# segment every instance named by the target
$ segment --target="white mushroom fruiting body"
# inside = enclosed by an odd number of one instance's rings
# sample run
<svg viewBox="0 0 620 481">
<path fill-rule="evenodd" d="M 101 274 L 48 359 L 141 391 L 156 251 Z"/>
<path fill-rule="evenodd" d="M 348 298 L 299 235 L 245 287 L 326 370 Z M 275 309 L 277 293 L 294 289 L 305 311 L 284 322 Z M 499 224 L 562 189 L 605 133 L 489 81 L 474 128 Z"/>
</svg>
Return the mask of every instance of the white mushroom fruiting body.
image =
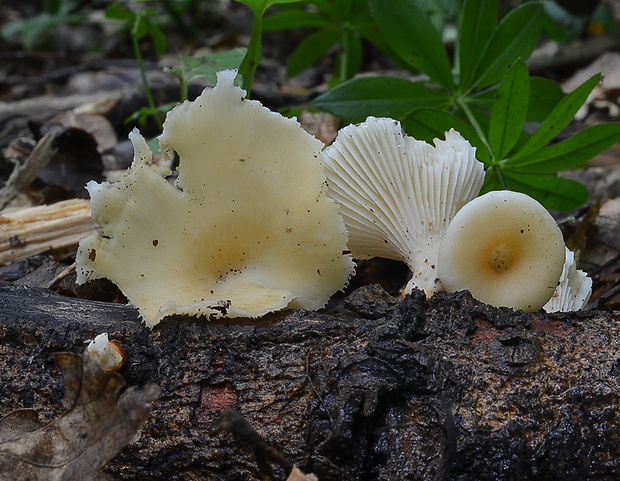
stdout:
<svg viewBox="0 0 620 481">
<path fill-rule="evenodd" d="M 120 370 L 126 362 L 126 354 L 123 348 L 117 343 L 108 339 L 108 333 L 103 333 L 96 336 L 87 346 L 86 351 L 91 358 L 96 361 L 104 371 L 110 372 Z"/>
<path fill-rule="evenodd" d="M 288 307 L 315 309 L 322 307 L 333 293 L 345 286 L 354 269 L 353 261 L 346 252 L 347 233 L 336 204 L 327 197 L 325 177 L 317 158 L 323 144 L 303 130 L 298 122 L 270 111 L 255 101 L 243 100 L 245 92 L 233 84 L 235 71 L 219 72 L 217 87 L 207 89 L 193 102 L 185 102 L 168 113 L 160 141 L 163 150 L 172 149 L 180 155 L 179 176 L 173 185 L 166 178 L 167 171 L 152 164 L 152 154 L 143 137 L 136 130 L 130 135 L 135 151 L 134 162 L 122 180 L 115 183 L 88 183 L 93 218 L 102 226 L 103 235 L 95 234 L 81 240 L 77 256 L 78 283 L 105 276 L 116 283 L 151 327 L 168 314 L 181 314 L 238 317 L 256 317 L 272 311 Z"/>
<path fill-rule="evenodd" d="M 455 130 L 447 132 L 445 141 L 435 139 L 435 147 L 403 134 L 399 122 L 391 119 L 369 117 L 364 123 L 343 128 L 334 143 L 325 149 L 321 155 L 329 185 L 329 195 L 339 203 L 349 234 L 349 247 L 355 258 L 381 257 L 404 261 L 410 267 L 413 276 L 405 290 L 406 294 L 416 287 L 421 288 L 429 295 L 442 288 L 437 271 L 438 248 L 448 223 L 463 205 L 477 196 L 484 180 L 483 164 L 475 159 L 475 149 Z"/>
<path fill-rule="evenodd" d="M 561 232 L 555 221 L 545 208 L 534 199 L 524 194 L 510 191 L 493 191 L 475 199 L 463 207 L 452 220 L 441 243 L 439 254 L 439 275 L 446 290 L 450 292 L 468 289 L 477 300 L 497 306 L 505 306 L 526 311 L 538 311 L 551 297 L 558 284 L 565 259 L 565 246 Z"/>
<path fill-rule="evenodd" d="M 587 304 L 592 292 L 592 279 L 588 277 L 586 273 L 577 269 L 573 252 L 566 248 L 565 251 L 566 255 L 562 272 L 558 286 L 550 299 L 542 308 L 547 312 L 564 312 L 580 310 Z"/>
</svg>

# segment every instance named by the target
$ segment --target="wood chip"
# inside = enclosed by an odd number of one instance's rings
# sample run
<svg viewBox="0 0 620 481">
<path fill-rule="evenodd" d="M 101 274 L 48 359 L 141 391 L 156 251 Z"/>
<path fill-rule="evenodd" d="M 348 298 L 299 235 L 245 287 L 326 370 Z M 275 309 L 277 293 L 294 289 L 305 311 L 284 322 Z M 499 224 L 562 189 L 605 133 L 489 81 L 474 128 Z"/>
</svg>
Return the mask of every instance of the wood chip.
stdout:
<svg viewBox="0 0 620 481">
<path fill-rule="evenodd" d="M 0 215 L 0 265 L 6 265 L 31 256 L 45 252 L 62 250 L 76 246 L 80 238 L 90 233 L 96 228 L 96 224 L 92 221 L 88 200 L 78 199 L 72 199 L 49 205 L 30 207 Z"/>
</svg>

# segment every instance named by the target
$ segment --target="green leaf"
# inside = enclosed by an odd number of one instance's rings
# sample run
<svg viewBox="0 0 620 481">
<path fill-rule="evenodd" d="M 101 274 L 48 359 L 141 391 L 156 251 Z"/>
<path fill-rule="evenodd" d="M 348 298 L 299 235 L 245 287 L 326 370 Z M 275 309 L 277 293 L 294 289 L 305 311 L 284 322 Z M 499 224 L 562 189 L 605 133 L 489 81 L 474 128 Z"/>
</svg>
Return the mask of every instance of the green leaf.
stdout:
<svg viewBox="0 0 620 481">
<path fill-rule="evenodd" d="M 538 77 L 530 77 L 530 101 L 526 120 L 530 122 L 543 122 L 559 102 L 564 98 L 565 94 L 557 83 L 549 79 Z"/>
<path fill-rule="evenodd" d="M 247 6 L 258 16 L 262 17 L 265 11 L 271 6 L 277 4 L 295 3 L 301 0 L 237 0 L 238 2 L 243 4 Z"/>
<path fill-rule="evenodd" d="M 132 27 L 136 17 L 135 13 L 117 4 L 109 5 L 105 10 L 105 18 L 119 20 L 124 21 L 130 28 Z"/>
<path fill-rule="evenodd" d="M 157 56 L 161 56 L 165 53 L 167 44 L 165 36 L 158 26 L 153 23 L 149 18 L 143 18 L 142 21 L 144 24 L 149 35 L 153 41 L 155 48 Z"/>
<path fill-rule="evenodd" d="M 525 64 L 519 59 L 510 69 L 499 85 L 491 116 L 488 134 L 488 142 L 496 160 L 502 160 L 514 146 L 519 138 L 527 114 L 529 101 L 529 77 L 528 70 Z"/>
<path fill-rule="evenodd" d="M 457 54 L 461 90 L 465 91 L 469 87 L 474 72 L 482 56 L 483 50 L 488 40 L 497 26 L 498 0 L 465 0 L 460 14 L 458 29 Z"/>
<path fill-rule="evenodd" d="M 511 190 L 525 193 L 537 200 L 549 210 L 564 211 L 572 210 L 584 204 L 588 199 L 588 193 L 586 188 L 578 182 L 572 180 L 560 178 L 554 175 L 530 175 L 504 172 L 503 174 L 507 187 Z"/>
<path fill-rule="evenodd" d="M 497 169 L 492 168 L 488 168 L 485 172 L 485 178 L 479 194 L 482 195 L 488 192 L 496 190 L 504 190 L 505 186 L 497 174 Z"/>
<path fill-rule="evenodd" d="M 263 24 L 263 29 L 266 31 L 270 31 L 296 28 L 307 27 L 330 27 L 334 25 L 330 20 L 316 13 L 302 10 L 287 10 L 265 17 Z"/>
<path fill-rule="evenodd" d="M 376 26 L 373 20 L 373 27 L 369 27 L 358 29 L 357 32 L 364 38 L 374 45 L 399 67 L 403 69 L 403 70 L 419 72 L 406 63 L 394 50 L 388 43 Z"/>
<path fill-rule="evenodd" d="M 620 123 L 611 123 L 593 126 L 585 129 L 569 138 L 540 150 L 533 154 L 513 161 L 509 158 L 505 165 L 513 172 L 544 174 L 554 173 L 563 170 L 578 167 L 613 145 L 620 140 Z"/>
<path fill-rule="evenodd" d="M 541 5 L 537 3 L 525 3 L 508 13 L 489 39 L 475 72 L 472 77 L 470 88 L 480 88 L 497 83 L 502 79 L 511 64 L 515 62 L 518 58 L 527 59 L 531 54 L 538 42 L 542 26 L 542 16 L 543 10 Z"/>
<path fill-rule="evenodd" d="M 228 51 L 219 52 L 197 57 L 181 55 L 179 60 L 179 64 L 171 68 L 164 68 L 165 71 L 175 76 L 180 80 L 182 91 L 181 96 L 181 100 L 187 99 L 187 86 L 191 80 L 201 78 L 213 84 L 216 84 L 216 72 L 228 69 L 238 69 L 246 53 L 246 48 L 236 48 Z M 237 82 L 239 77 L 234 80 Z"/>
<path fill-rule="evenodd" d="M 287 76 L 294 76 L 301 72 L 320 59 L 327 51 L 330 47 L 340 39 L 340 33 L 336 30 L 320 30 L 309 35 L 300 43 L 293 53 L 289 60 L 287 71 Z"/>
<path fill-rule="evenodd" d="M 457 131 L 477 149 L 476 157 L 481 161 L 487 165 L 491 162 L 490 155 L 480 138 L 469 124 L 461 119 L 447 112 L 439 110 L 422 108 L 412 111 L 401 123 L 402 127 L 412 136 L 417 139 L 432 143 L 434 138 L 444 138 L 445 132 L 453 128 Z"/>
<path fill-rule="evenodd" d="M 386 40 L 398 55 L 409 65 L 424 72 L 433 80 L 450 90 L 454 90 L 454 82 L 447 52 L 437 31 L 423 13 L 415 4 L 415 0 L 369 0 L 370 12 Z"/>
<path fill-rule="evenodd" d="M 467 97 L 467 104 L 472 106 L 478 109 L 482 109 L 490 112 L 493 108 L 495 101 L 495 97 L 497 93 L 497 86 L 493 86 L 495 87 L 488 88 L 475 93 Z"/>
<path fill-rule="evenodd" d="M 513 156 L 512 161 L 516 160 L 530 154 L 543 147 L 559 133 L 573 118 L 576 113 L 583 104 L 594 87 L 598 82 L 601 75 L 597 74 L 562 99 L 549 115 L 542 125 L 524 146 Z"/>
<path fill-rule="evenodd" d="M 350 80 L 336 87 L 315 99 L 313 103 L 317 108 L 333 114 L 348 122 L 360 122 L 365 120 L 367 116 L 390 117 L 399 120 L 412 110 L 420 107 L 447 106 L 449 99 L 443 93 L 430 89 L 423 84 L 392 77 L 366 77 Z"/>
<path fill-rule="evenodd" d="M 138 13 L 134 22 L 131 28 L 131 33 L 136 39 L 140 39 L 150 34 L 152 29 L 158 29 L 150 20 L 148 16 L 156 15 L 158 13 L 152 8 L 145 8 Z"/>
<path fill-rule="evenodd" d="M 318 10 L 332 17 L 337 17 L 336 6 L 335 2 L 333 3 L 328 0 L 309 0 L 309 3 L 317 7 Z"/>
</svg>

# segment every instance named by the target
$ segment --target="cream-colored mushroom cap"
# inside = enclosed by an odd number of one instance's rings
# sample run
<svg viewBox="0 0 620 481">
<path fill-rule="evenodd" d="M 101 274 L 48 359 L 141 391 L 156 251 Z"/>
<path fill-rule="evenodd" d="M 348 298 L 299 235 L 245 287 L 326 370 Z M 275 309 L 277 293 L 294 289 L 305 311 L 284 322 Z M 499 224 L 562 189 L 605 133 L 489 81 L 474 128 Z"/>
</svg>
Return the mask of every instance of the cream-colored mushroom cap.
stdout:
<svg viewBox="0 0 620 481">
<path fill-rule="evenodd" d="M 526 194 L 508 191 L 493 191 L 471 201 L 460 210 L 452 220 L 441 243 L 439 254 L 439 275 L 447 291 L 469 290 L 475 299 L 497 306 L 505 306 L 530 312 L 538 310 L 549 300 L 558 284 L 565 258 L 565 247 L 561 232 L 554 219 L 542 205 Z"/>
<path fill-rule="evenodd" d="M 475 158 L 475 149 L 455 130 L 446 131 L 446 141 L 435 139 L 433 146 L 403 134 L 400 123 L 393 119 L 369 117 L 364 123 L 343 127 L 334 143 L 325 149 L 321 155 L 329 185 L 329 195 L 339 203 L 349 234 L 349 247 L 354 257 L 361 259 L 379 257 L 405 261 L 412 271 L 412 278 L 405 290 L 406 294 L 416 287 L 421 288 L 429 295 L 442 288 L 437 271 L 438 248 L 448 223 L 462 206 L 478 195 L 484 179 L 484 165 Z"/>
<path fill-rule="evenodd" d="M 219 72 L 216 87 L 207 89 L 193 102 L 185 102 L 168 113 L 160 140 L 162 150 L 173 149 L 180 157 L 178 178 L 173 185 L 166 177 L 166 170 L 152 164 L 152 154 L 144 138 L 135 130 L 130 136 L 135 150 L 134 162 L 122 180 L 116 183 L 88 183 L 93 217 L 104 231 L 81 240 L 77 256 L 78 282 L 105 276 L 116 283 L 151 327 L 168 314 L 204 315 L 214 317 L 256 317 L 285 307 L 313 309 L 321 308 L 333 293 L 345 287 L 354 268 L 352 259 L 346 253 L 346 230 L 336 204 L 327 197 L 325 176 L 317 158 L 323 144 L 305 131 L 297 121 L 270 111 L 256 101 L 244 100 L 245 92 L 234 85 L 235 71 Z"/>
<path fill-rule="evenodd" d="M 547 312 L 564 312 L 580 310 L 587 304 L 592 292 L 592 279 L 583 271 L 577 269 L 574 253 L 567 248 L 565 250 L 566 255 L 562 272 L 558 286 L 550 299 L 542 308 Z"/>
</svg>

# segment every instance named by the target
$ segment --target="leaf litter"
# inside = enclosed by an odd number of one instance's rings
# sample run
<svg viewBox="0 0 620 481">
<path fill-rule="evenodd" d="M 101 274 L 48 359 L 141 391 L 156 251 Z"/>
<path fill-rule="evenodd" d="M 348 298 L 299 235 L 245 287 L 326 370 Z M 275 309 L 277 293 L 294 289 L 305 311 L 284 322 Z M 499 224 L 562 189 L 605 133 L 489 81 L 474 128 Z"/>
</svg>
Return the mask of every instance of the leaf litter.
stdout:
<svg viewBox="0 0 620 481">
<path fill-rule="evenodd" d="M 24 479 L 36 481 L 63 481 L 67 480 L 96 481 L 112 479 L 100 470 L 134 439 L 149 416 L 152 402 L 159 398 L 160 388 L 154 384 L 148 384 L 141 389 L 131 387 L 121 392 L 125 386 L 124 378 L 116 372 L 105 372 L 92 356 L 63 352 L 53 356 L 63 375 L 64 383 L 63 404 L 66 411 L 61 417 L 44 426 L 39 420 L 37 411 L 33 409 L 17 409 L 0 420 L 0 479 Z"/>
</svg>

